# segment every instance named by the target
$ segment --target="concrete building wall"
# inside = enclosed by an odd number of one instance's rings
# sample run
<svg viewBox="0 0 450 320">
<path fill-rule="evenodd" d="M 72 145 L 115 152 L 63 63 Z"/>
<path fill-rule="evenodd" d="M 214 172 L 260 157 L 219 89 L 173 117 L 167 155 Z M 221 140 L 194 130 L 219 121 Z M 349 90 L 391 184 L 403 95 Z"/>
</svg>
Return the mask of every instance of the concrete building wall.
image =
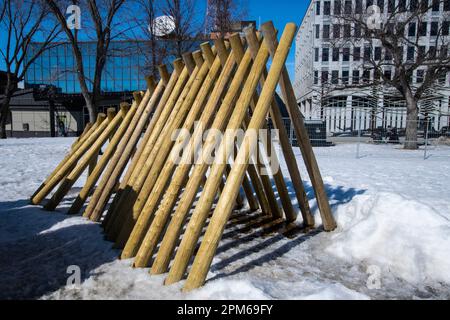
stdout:
<svg viewBox="0 0 450 320">
<path fill-rule="evenodd" d="M 391 99 L 396 93 L 390 89 L 380 88 L 375 94 L 371 89 L 333 90 L 328 86 L 322 85 L 322 77 L 326 76 L 331 80 L 333 72 L 338 75 L 339 85 L 346 76 L 352 82 L 353 71 L 360 71 L 359 77 L 362 78 L 362 59 L 355 61 L 353 57 L 353 51 L 355 47 L 361 47 L 361 57 L 363 56 L 366 43 L 352 39 L 348 42 L 353 44 L 346 46 L 350 52 L 350 59 L 344 59 L 344 48 L 340 49 L 338 59 L 333 59 L 333 27 L 336 22 L 333 17 L 334 5 L 340 1 L 330 0 L 311 0 L 296 37 L 296 60 L 294 88 L 299 106 L 306 119 L 319 119 L 326 121 L 328 133 L 335 133 L 362 128 L 370 127 L 372 121 L 376 127 L 389 125 L 403 128 L 406 123 L 406 109 L 403 104 Z M 438 130 L 444 126 L 449 126 L 450 112 L 450 74 L 447 74 L 438 91 L 434 93 L 433 103 L 436 110 L 431 120 L 435 129 Z M 434 39 L 431 35 L 431 22 L 441 22 L 450 20 L 450 12 L 445 12 L 442 4 L 439 12 L 429 11 L 425 19 L 428 23 L 427 36 L 420 38 L 420 44 L 428 47 L 433 45 Z M 384 3 L 384 14 L 387 15 L 388 1 L 371 1 L 375 4 Z M 331 15 L 324 14 L 325 3 L 330 6 Z M 374 118 L 371 109 L 376 105 L 377 113 Z M 329 30 L 329 38 L 324 38 L 324 29 Z M 380 43 L 373 42 L 372 47 L 381 47 Z M 362 7 L 366 8 L 367 0 L 362 0 Z M 417 83 L 417 73 L 413 78 L 413 85 Z M 340 35 L 344 32 L 344 27 L 340 25 Z M 404 48 L 405 61 L 407 56 L 407 48 Z M 324 59 L 324 54 L 328 55 L 328 59 Z M 352 1 L 353 9 L 356 1 Z M 341 0 L 341 5 L 347 1 Z M 409 9 L 409 0 L 406 5 Z M 374 76 L 372 71 L 371 78 Z"/>
</svg>

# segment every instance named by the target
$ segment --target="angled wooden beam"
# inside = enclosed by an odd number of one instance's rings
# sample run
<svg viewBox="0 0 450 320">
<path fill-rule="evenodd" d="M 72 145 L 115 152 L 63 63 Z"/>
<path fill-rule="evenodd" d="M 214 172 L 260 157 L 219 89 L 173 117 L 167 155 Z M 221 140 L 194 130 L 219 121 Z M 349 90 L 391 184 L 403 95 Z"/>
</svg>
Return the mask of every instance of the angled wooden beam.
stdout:
<svg viewBox="0 0 450 320">
<path fill-rule="evenodd" d="M 231 199 L 235 199 L 243 178 L 251 156 L 255 149 L 257 142 L 257 135 L 248 130 L 259 130 L 263 124 L 270 107 L 276 87 L 289 52 L 297 29 L 295 24 L 290 23 L 286 27 L 281 38 L 278 48 L 272 62 L 271 68 L 261 93 L 243 142 L 226 184 L 225 189 L 218 202 L 211 219 L 193 264 L 192 268 L 184 285 L 183 290 L 188 291 L 203 285 L 208 271 L 227 222 L 232 211 L 232 204 Z M 262 74 L 264 64 L 259 75 L 258 80 Z"/>
<path fill-rule="evenodd" d="M 333 231 L 336 227 L 336 223 L 333 216 L 332 216 L 328 198 L 320 171 L 313 151 L 303 119 L 303 116 L 300 111 L 296 100 L 295 95 L 286 67 L 283 67 L 282 74 L 280 81 L 280 88 L 286 103 L 287 107 L 296 135 L 298 139 L 300 148 L 317 200 L 318 205 L 322 219 L 323 225 L 325 231 Z M 272 57 L 276 53 L 278 42 L 276 36 L 276 32 L 273 23 L 266 23 L 262 29 L 264 36 L 267 40 Z"/>
</svg>

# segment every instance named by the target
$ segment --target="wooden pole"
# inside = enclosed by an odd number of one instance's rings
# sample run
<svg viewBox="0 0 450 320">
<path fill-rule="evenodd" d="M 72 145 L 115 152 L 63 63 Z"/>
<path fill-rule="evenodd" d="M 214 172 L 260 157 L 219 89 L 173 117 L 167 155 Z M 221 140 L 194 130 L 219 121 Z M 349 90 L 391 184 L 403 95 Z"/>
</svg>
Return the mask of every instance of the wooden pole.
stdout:
<svg viewBox="0 0 450 320">
<path fill-rule="evenodd" d="M 151 270 L 152 273 L 162 273 L 166 271 L 169 264 L 172 253 L 175 248 L 178 239 L 184 222 L 193 203 L 200 185 L 204 180 L 205 174 L 209 167 L 209 162 L 201 161 L 211 154 L 216 146 L 216 139 L 214 131 L 224 131 L 236 104 L 236 98 L 241 90 L 241 86 L 250 69 L 251 61 L 251 56 L 248 50 L 244 57 L 240 63 L 232 81 L 211 126 L 211 130 L 207 136 L 203 145 L 203 149 L 202 159 L 195 165 L 181 198 L 169 224 L 160 246 L 160 248 Z M 239 35 L 235 34 L 230 39 L 239 38 Z M 190 170 L 189 166 L 185 173 L 186 178 Z M 233 56 L 238 49 L 233 47 Z M 252 69 L 251 74 L 256 69 Z M 202 190 L 205 190 L 206 184 Z M 179 181 L 183 181 L 181 177 Z M 215 197 L 214 193 L 211 197 Z M 242 46 L 239 40 L 239 45 Z M 247 87 L 248 91 L 251 88 Z"/>
<path fill-rule="evenodd" d="M 164 225 L 167 220 L 170 213 L 174 206 L 180 190 L 184 183 L 188 175 L 197 145 L 201 140 L 204 129 L 208 128 L 222 96 L 231 76 L 235 63 L 232 53 L 227 60 L 221 74 L 218 79 L 215 87 L 211 94 L 208 102 L 203 110 L 197 126 L 189 142 L 179 166 L 172 179 L 157 213 L 157 218 L 154 222 L 152 231 L 158 238 L 161 231 L 160 225 Z M 153 213 L 162 196 L 164 189 L 172 175 L 172 173 L 176 164 L 173 160 L 176 156 L 184 142 L 185 137 L 181 136 L 177 140 L 165 164 L 160 173 L 136 223 L 125 246 L 121 256 L 123 259 L 131 257 L 135 255 L 150 224 Z M 205 82 L 192 108 L 195 112 L 191 113 L 191 118 L 186 120 L 183 128 L 190 131 L 198 114 L 208 95 L 211 90 L 220 69 L 221 62 L 219 58 L 215 59 L 213 54 L 209 45 L 203 44 L 202 48 L 208 64 L 212 61 L 211 69 Z M 215 46 L 220 53 L 223 47 Z M 228 52 L 224 53 L 228 56 Z M 149 185 L 147 181 L 145 185 Z"/>
<path fill-rule="evenodd" d="M 275 98 L 271 106 L 270 114 L 274 124 L 274 126 L 279 132 L 280 143 L 283 153 L 291 178 L 305 226 L 309 227 L 314 225 L 314 218 L 311 213 L 308 201 L 301 177 L 292 147 L 289 141 L 289 139 L 282 117 L 279 106 Z M 255 57 L 259 48 L 259 42 L 254 28 L 250 27 L 244 30 L 249 47 L 254 57 Z M 263 85 L 267 76 L 267 72 L 265 69 L 261 83 Z M 293 216 L 287 221 L 294 220 Z"/>
<path fill-rule="evenodd" d="M 191 217 L 176 255 L 171 269 L 165 283 L 170 284 L 180 280 L 183 276 L 201 233 L 204 224 L 208 216 L 218 189 L 220 181 L 226 166 L 230 153 L 234 147 L 236 130 L 240 128 L 252 100 L 264 67 L 268 61 L 269 53 L 266 46 L 262 45 L 256 58 L 243 88 L 239 99 L 235 106 L 223 138 L 210 171 L 205 187 L 201 195 L 197 205 Z M 233 205 L 236 198 L 227 199 Z M 251 60 L 251 55 L 249 51 L 249 57 Z M 181 200 L 178 206 L 181 207 Z M 242 79 L 238 85 L 241 85 Z M 229 184 L 229 178 L 226 183 Z M 205 151 L 208 148 L 204 147 Z"/>
<path fill-rule="evenodd" d="M 132 160 L 130 165 L 125 174 L 119 186 L 119 188 L 107 213 L 103 222 L 103 225 L 108 232 L 116 217 L 114 214 L 115 210 L 123 191 L 127 186 L 132 176 L 136 172 L 136 168 L 141 168 L 148 157 L 153 146 L 152 141 L 157 136 L 153 131 L 158 130 L 157 126 L 164 123 L 170 114 L 172 106 L 168 101 L 174 93 L 175 88 L 181 80 L 179 80 L 184 68 L 184 64 L 181 59 L 178 59 L 173 62 L 174 68 L 174 72 L 167 83 L 167 68 L 162 66 L 159 69 L 162 81 L 167 86 L 157 106 L 154 114 L 147 128 L 143 138 Z"/>
<path fill-rule="evenodd" d="M 39 187 L 33 194 L 30 198 L 30 200 L 35 197 L 50 180 L 61 168 L 68 160 L 73 154 L 83 143 L 92 132 L 94 132 L 97 127 L 97 121 L 93 124 L 88 122 L 83 131 L 83 133 L 76 140 L 72 145 L 70 150 L 63 159 L 53 171 Z"/>
<path fill-rule="evenodd" d="M 49 180 L 45 185 L 31 200 L 32 203 L 36 205 L 42 202 L 42 201 L 70 171 L 76 163 L 83 155 L 92 145 L 104 130 L 108 124 L 105 114 L 99 114 L 98 121 L 102 123 L 97 126 L 94 132 L 90 135 L 70 157 L 64 164 Z"/>
<path fill-rule="evenodd" d="M 278 48 L 272 62 L 271 68 L 262 91 L 243 142 L 226 184 L 225 189 L 215 209 L 206 232 L 194 261 L 193 265 L 183 288 L 186 291 L 197 288 L 203 284 L 225 227 L 232 210 L 232 199 L 235 199 L 246 170 L 251 154 L 254 150 L 257 143 L 257 135 L 248 130 L 259 130 L 262 126 L 270 107 L 276 87 L 291 47 L 294 36 L 297 28 L 295 24 L 289 23 L 286 27 L 281 38 Z"/>
<path fill-rule="evenodd" d="M 154 91 L 151 91 L 153 84 L 147 90 L 134 116 L 126 133 L 118 147 L 115 154 L 107 168 L 83 215 L 97 222 L 100 218 L 109 198 L 122 174 L 138 142 L 143 129 L 147 122 L 165 87 L 164 82 L 160 80 Z M 148 85 L 150 86 L 151 81 L 147 80 Z"/>
<path fill-rule="evenodd" d="M 182 89 L 188 79 L 189 74 L 187 69 L 181 59 L 177 59 L 174 63 L 174 67 L 175 71 L 163 96 L 157 107 L 158 118 L 154 117 L 151 121 L 145 136 L 149 136 L 141 144 L 143 149 L 140 156 L 133 159 L 132 167 L 127 172 L 120 185 L 119 190 L 115 197 L 106 217 L 109 217 L 108 223 L 104 225 L 107 234 L 107 238 L 113 240 L 116 236 L 118 227 L 117 224 L 123 220 L 125 212 L 116 210 L 121 204 L 122 198 L 125 197 L 128 190 L 132 186 L 138 174 L 146 174 L 149 169 L 146 163 L 161 132 L 166 124 L 168 118 L 174 116 L 173 108 L 179 95 L 182 93 Z"/>
<path fill-rule="evenodd" d="M 89 176 L 85 184 L 70 208 L 68 212 L 70 214 L 74 214 L 78 213 L 81 209 L 86 200 L 91 193 L 100 176 L 113 156 L 116 150 L 118 145 L 124 136 L 127 130 L 140 102 L 135 100 L 132 104 L 131 108 L 128 107 L 130 106 L 126 103 L 121 104 L 120 108 L 126 110 L 129 108 L 123 121 L 119 128 L 111 140 L 106 149 L 104 154 L 97 165 Z"/>
<path fill-rule="evenodd" d="M 92 146 L 74 168 L 62 182 L 51 198 L 44 207 L 44 209 L 51 211 L 55 210 L 64 197 L 70 190 L 73 185 L 79 178 L 88 166 L 92 163 L 92 159 L 95 158 L 101 148 L 109 138 L 112 132 L 119 126 L 129 109 L 128 103 L 117 114 L 114 108 L 107 109 L 108 125 Z"/>
<path fill-rule="evenodd" d="M 203 64 L 204 60 L 199 58 L 197 53 L 197 69 L 200 65 L 201 67 L 196 80 L 193 84 L 190 92 L 183 104 L 178 116 L 172 124 L 166 134 L 162 133 L 161 147 L 159 147 L 157 156 L 132 208 L 131 219 L 126 220 L 130 223 L 126 222 L 116 243 L 117 247 L 123 248 L 127 241 L 139 216 L 144 209 L 145 204 L 156 183 L 159 176 L 161 176 L 161 170 L 164 170 L 164 166 L 167 158 L 174 145 L 176 150 L 179 150 L 178 146 L 182 146 L 185 142 L 187 137 L 183 134 L 179 135 L 174 143 L 172 139 L 172 134 L 180 128 L 185 132 L 191 132 L 195 122 L 198 118 L 202 110 L 220 72 L 221 66 L 220 59 L 216 58 L 211 66 L 208 62 Z M 174 163 L 171 163 L 169 158 L 169 164 L 166 168 L 165 179 L 173 173 Z M 207 43 L 201 45 L 207 59 L 210 51 L 210 45 Z M 183 116 L 188 113 L 187 117 Z M 160 197 L 156 200 L 159 201 Z"/>
<path fill-rule="evenodd" d="M 336 227 L 336 223 L 331 213 L 328 199 L 321 175 L 308 135 L 306 128 L 304 124 L 303 117 L 298 107 L 293 88 L 286 68 L 284 67 L 282 71 L 282 75 L 280 81 L 280 85 L 281 91 L 286 102 L 287 107 L 300 147 L 305 164 L 313 186 L 322 219 L 323 225 L 325 231 L 333 231 Z M 272 56 L 274 55 L 277 49 L 277 41 L 275 29 L 272 23 L 266 23 L 263 27 L 264 36 L 268 39 L 269 47 Z"/>
<path fill-rule="evenodd" d="M 172 125 L 175 121 L 183 120 L 187 112 L 180 113 L 180 109 L 182 109 L 184 102 L 189 94 L 192 95 L 198 93 L 191 91 L 192 84 L 196 81 L 199 70 L 196 66 L 192 54 L 183 54 L 186 66 L 185 79 L 189 78 L 185 86 L 181 86 L 177 89 L 182 93 L 172 97 L 174 106 L 170 116 L 166 123 L 161 123 L 158 131 L 154 130 L 154 137 L 152 147 L 149 156 L 144 162 L 143 166 L 131 176 L 129 181 L 114 209 L 118 214 L 108 233 L 108 239 L 115 241 L 120 234 L 122 229 L 128 230 L 133 227 L 133 222 L 136 217 L 131 216 L 130 212 L 142 188 L 163 143 L 167 143 L 166 137 L 173 132 Z M 188 71 L 193 67 L 192 75 L 188 76 Z"/>
</svg>

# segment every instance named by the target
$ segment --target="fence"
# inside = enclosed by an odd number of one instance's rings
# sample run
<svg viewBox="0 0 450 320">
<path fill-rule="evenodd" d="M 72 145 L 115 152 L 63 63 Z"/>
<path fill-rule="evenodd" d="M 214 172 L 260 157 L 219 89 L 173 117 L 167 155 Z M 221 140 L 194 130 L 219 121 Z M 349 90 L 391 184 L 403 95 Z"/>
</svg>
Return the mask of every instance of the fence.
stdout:
<svg viewBox="0 0 450 320">
<path fill-rule="evenodd" d="M 435 121 L 426 119 L 420 119 L 414 122 L 417 129 L 417 141 L 409 141 L 406 137 L 406 133 L 407 121 L 402 128 L 392 127 L 386 123 L 375 128 L 369 129 L 356 128 L 357 130 L 331 134 L 327 131 L 326 122 L 321 120 L 306 120 L 305 122 L 312 145 L 316 147 L 330 147 L 345 144 L 350 144 L 354 145 L 354 156 L 357 158 L 390 158 L 394 157 L 403 158 L 422 158 L 425 160 L 435 157 L 448 157 L 450 161 L 450 126 L 439 126 L 439 131 L 436 127 Z M 296 137 L 289 118 L 283 119 L 292 146 L 298 146 Z M 400 153 L 393 151 L 405 150 L 405 144 L 417 144 L 417 149 L 406 152 Z M 334 147 L 320 153 L 327 153 L 334 156 L 340 156 Z M 445 123 L 450 123 L 450 115 L 442 121 Z"/>
</svg>

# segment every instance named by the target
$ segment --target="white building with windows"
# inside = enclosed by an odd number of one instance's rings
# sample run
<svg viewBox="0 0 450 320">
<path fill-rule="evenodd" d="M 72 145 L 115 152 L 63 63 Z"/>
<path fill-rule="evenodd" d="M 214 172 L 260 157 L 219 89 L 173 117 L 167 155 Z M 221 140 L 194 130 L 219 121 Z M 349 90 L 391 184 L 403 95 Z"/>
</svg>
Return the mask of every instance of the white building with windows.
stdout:
<svg viewBox="0 0 450 320">
<path fill-rule="evenodd" d="M 377 5 L 380 9 L 381 17 L 387 16 L 393 10 L 408 10 L 419 1 L 428 1 L 432 7 L 428 12 L 423 22 L 410 23 L 405 31 L 410 37 L 420 36 L 421 48 L 427 50 L 432 48 L 437 29 L 450 46 L 450 0 L 312 0 L 302 22 L 296 37 L 295 79 L 294 86 L 298 103 L 305 118 L 315 120 L 320 119 L 326 122 L 327 132 L 331 134 L 360 130 L 369 130 L 375 128 L 386 127 L 406 128 L 406 110 L 404 103 L 395 90 L 384 87 L 365 89 L 346 89 L 336 90 L 334 86 L 348 83 L 353 84 L 372 79 L 375 72 L 362 71 L 362 62 L 366 55 L 373 55 L 374 59 L 388 59 L 382 47 L 374 43 L 366 45 L 358 33 L 362 31 L 350 24 L 336 23 L 336 16 L 342 14 L 359 14 L 372 5 Z M 426 114 L 434 130 L 438 131 L 450 126 L 450 75 L 446 73 L 420 103 L 421 113 L 419 120 L 424 118 Z M 417 70 L 412 80 L 413 84 L 420 84 L 424 76 L 424 70 Z M 404 60 L 414 59 L 415 50 L 404 47 Z M 333 41 L 342 37 L 350 39 L 349 44 L 339 48 Z M 393 70 L 385 69 L 385 74 L 390 74 Z M 427 113 L 431 109 L 431 114 Z"/>
</svg>

